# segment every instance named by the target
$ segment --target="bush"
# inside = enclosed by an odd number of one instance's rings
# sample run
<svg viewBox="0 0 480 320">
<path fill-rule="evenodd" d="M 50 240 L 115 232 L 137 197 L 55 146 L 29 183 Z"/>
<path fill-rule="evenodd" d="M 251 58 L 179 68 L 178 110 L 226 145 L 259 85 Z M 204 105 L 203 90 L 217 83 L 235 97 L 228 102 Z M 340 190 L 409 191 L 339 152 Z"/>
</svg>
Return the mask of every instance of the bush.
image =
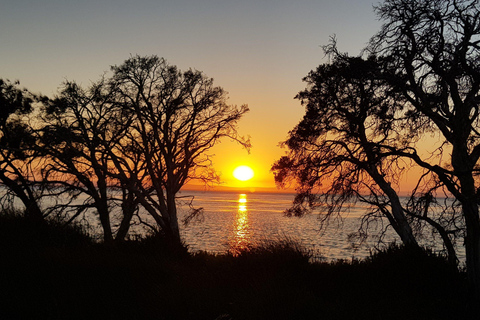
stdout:
<svg viewBox="0 0 480 320">
<path fill-rule="evenodd" d="M 248 259 L 269 261 L 271 263 L 284 263 L 288 262 L 303 263 L 308 263 L 313 256 L 312 252 L 308 250 L 298 242 L 290 238 L 286 237 L 282 239 L 272 240 L 266 239 L 243 248 L 238 249 L 234 251 L 230 251 L 229 254 L 236 257 L 240 260 Z"/>
<path fill-rule="evenodd" d="M 28 219 L 15 212 L 4 212 L 0 214 L 0 246 L 4 249 L 22 250 L 29 249 L 37 249 L 40 247 L 47 247 L 68 248 L 89 246 L 94 242 L 88 233 L 78 224 L 65 224 L 60 221 L 37 221 Z"/>
<path fill-rule="evenodd" d="M 17 216 L 1 215 L 0 220 L 0 247 L 3 260 L 0 269 L 0 318 L 11 319 L 269 319 L 466 319 L 465 304 L 467 293 L 463 276 L 439 257 L 428 251 L 393 246 L 373 254 L 370 258 L 363 261 L 312 262 L 312 253 L 293 240 L 287 238 L 274 241 L 266 240 L 232 253 L 217 255 L 205 253 L 189 254 L 187 248 L 180 244 L 172 248 L 167 240 L 159 235 L 151 236 L 135 241 L 130 241 L 111 247 L 93 242 L 82 230 L 51 222 L 36 225 Z"/>
</svg>

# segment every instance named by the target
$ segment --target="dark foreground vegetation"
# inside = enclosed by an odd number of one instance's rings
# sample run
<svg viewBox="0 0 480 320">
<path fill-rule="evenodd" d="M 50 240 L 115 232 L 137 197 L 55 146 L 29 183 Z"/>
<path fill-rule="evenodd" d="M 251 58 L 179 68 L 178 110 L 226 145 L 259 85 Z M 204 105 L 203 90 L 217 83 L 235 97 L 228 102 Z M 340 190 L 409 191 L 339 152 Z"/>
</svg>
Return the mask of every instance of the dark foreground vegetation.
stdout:
<svg viewBox="0 0 480 320">
<path fill-rule="evenodd" d="M 253 264 L 265 256 L 265 247 L 234 257 L 191 256 L 184 248 L 172 258 L 158 249 L 159 244 L 133 243 L 118 246 L 129 237 L 131 225 L 141 225 L 163 233 L 169 242 L 181 247 L 177 202 L 181 188 L 194 179 L 210 186 L 222 182 L 213 165 L 212 148 L 223 139 L 231 139 L 247 150 L 252 146 L 248 137 L 239 136 L 238 123 L 249 107 L 229 105 L 226 91 L 197 69 L 182 71 L 161 57 L 134 55 L 85 88 L 74 81 L 65 81 L 56 95 L 49 97 L 22 89 L 17 81 L 0 80 L 0 208 L 23 206 L 24 215 L 42 225 L 54 216 L 76 222 L 95 220 L 100 225 L 105 246 L 90 244 L 88 239 L 75 236 L 80 244 L 58 244 L 67 231 L 55 236 L 48 234 L 41 244 L 35 244 L 40 231 L 31 232 L 34 238 L 5 253 L 7 258 L 6 288 L 5 309 L 60 317 L 100 309 L 88 316 L 117 317 L 214 317 L 224 313 L 226 318 L 315 316 L 389 318 L 400 309 L 408 317 L 424 312 L 427 318 L 451 315 L 468 304 L 461 294 L 451 296 L 463 284 L 440 272 L 444 265 L 430 266 L 431 259 L 408 255 L 395 262 L 402 253 L 394 250 L 362 263 L 332 265 L 283 262 L 283 253 Z M 326 227 L 330 219 L 341 218 L 347 206 L 358 201 L 369 208 L 362 217 L 359 235 L 368 235 L 372 223 L 394 231 L 405 246 L 420 248 L 422 237 L 435 234 L 433 247 L 444 246 L 451 266 L 458 260 L 458 249 L 464 249 L 468 288 L 480 304 L 480 0 L 385 0 L 373 8 L 382 25 L 358 56 L 340 51 L 335 37 L 323 48 L 329 60 L 312 70 L 304 79 L 306 87 L 296 95 L 306 112 L 282 144 L 288 151 L 271 167 L 279 186 L 295 186 L 297 195 L 287 214 L 298 216 L 321 209 L 319 219 Z M 192 206 L 187 221 L 202 212 Z M 32 305 L 24 309 L 9 300 Z M 43 212 L 42 204 L 53 204 Z M 149 223 L 139 213 L 147 213 Z M 389 257 L 383 265 L 382 255 Z"/>
<path fill-rule="evenodd" d="M 0 217 L 0 319 L 286 319 L 468 319 L 472 309 L 466 294 L 464 275 L 451 268 L 443 259 L 427 252 L 396 247 L 375 254 L 365 261 L 326 263 L 310 262 L 310 253 L 290 241 L 278 241 L 244 250 L 237 256 L 227 255 L 191 254 L 184 247 L 173 250 L 160 239 L 153 237 L 113 247 L 95 243 L 78 228 L 52 223 L 38 224 L 10 215 Z"/>
</svg>

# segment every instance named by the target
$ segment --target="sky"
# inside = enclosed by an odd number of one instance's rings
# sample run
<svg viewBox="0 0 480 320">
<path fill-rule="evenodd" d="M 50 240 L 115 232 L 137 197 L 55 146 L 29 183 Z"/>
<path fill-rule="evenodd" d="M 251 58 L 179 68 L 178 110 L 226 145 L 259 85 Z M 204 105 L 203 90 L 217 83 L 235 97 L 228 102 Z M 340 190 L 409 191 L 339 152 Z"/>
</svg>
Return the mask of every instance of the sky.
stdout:
<svg viewBox="0 0 480 320">
<path fill-rule="evenodd" d="M 119 65 L 133 55 L 158 55 L 182 70 L 197 69 L 214 79 L 214 85 L 223 87 L 229 94 L 228 103 L 238 105 L 247 104 L 251 110 L 239 123 L 239 134 L 250 137 L 253 146 L 249 153 L 233 142 L 225 140 L 213 149 L 215 169 L 222 175 L 223 187 L 239 187 L 254 190 L 274 190 L 275 184 L 270 168 L 286 151 L 278 146 L 303 116 L 304 108 L 293 97 L 306 86 L 302 81 L 309 71 L 328 61 L 322 50 L 322 46 L 328 44 L 331 36 L 336 35 L 339 50 L 356 56 L 375 33 L 380 29 L 381 23 L 374 14 L 373 7 L 379 1 L 363 0 L 263 0 L 222 0 L 139 0 L 133 1 L 115 0 L 1 0 L 0 5 L 0 78 L 20 81 L 21 85 L 34 92 L 54 97 L 64 80 L 73 80 L 85 87 L 97 80 L 114 65 Z M 248 165 L 254 169 L 256 175 L 247 182 L 238 182 L 233 176 L 233 170 L 240 165 Z"/>
</svg>

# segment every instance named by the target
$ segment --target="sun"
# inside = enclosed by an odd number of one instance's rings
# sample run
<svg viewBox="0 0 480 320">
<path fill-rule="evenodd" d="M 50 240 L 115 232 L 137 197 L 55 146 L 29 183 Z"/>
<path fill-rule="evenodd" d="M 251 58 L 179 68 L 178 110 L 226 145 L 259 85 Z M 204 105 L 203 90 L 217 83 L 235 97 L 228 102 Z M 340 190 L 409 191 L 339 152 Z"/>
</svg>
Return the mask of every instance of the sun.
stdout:
<svg viewBox="0 0 480 320">
<path fill-rule="evenodd" d="M 250 167 L 244 165 L 237 167 L 233 172 L 233 176 L 237 179 L 241 181 L 245 181 L 249 180 L 254 176 L 254 172 Z"/>
</svg>

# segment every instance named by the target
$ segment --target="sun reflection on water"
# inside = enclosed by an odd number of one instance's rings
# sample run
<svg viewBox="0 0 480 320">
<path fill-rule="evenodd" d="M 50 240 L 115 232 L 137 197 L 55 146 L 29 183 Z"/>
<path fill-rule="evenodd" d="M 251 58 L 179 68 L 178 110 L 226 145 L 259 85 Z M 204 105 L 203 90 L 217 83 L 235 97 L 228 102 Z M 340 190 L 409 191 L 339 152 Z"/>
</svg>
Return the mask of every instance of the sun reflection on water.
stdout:
<svg viewBox="0 0 480 320">
<path fill-rule="evenodd" d="M 247 205 L 247 194 L 239 194 L 238 203 L 238 207 L 234 223 L 233 233 L 233 237 L 230 242 L 230 252 L 235 255 L 239 254 L 241 250 L 247 248 L 250 242 L 249 221 L 249 215 Z"/>
</svg>

